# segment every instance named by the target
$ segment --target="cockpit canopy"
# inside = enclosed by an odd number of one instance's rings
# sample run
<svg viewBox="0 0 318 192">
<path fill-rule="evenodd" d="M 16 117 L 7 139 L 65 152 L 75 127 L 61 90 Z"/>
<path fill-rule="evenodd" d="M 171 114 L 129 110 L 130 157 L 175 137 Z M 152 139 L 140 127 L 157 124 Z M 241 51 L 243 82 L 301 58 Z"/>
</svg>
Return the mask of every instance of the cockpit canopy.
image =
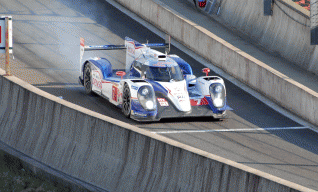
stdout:
<svg viewBox="0 0 318 192">
<path fill-rule="evenodd" d="M 164 62 L 159 62 L 155 64 L 149 65 L 144 64 L 138 61 L 134 61 L 134 62 L 131 67 L 131 75 L 137 77 L 145 78 L 150 80 L 166 82 L 176 81 L 180 81 L 184 80 L 183 74 L 178 64 L 174 65 Z"/>
</svg>

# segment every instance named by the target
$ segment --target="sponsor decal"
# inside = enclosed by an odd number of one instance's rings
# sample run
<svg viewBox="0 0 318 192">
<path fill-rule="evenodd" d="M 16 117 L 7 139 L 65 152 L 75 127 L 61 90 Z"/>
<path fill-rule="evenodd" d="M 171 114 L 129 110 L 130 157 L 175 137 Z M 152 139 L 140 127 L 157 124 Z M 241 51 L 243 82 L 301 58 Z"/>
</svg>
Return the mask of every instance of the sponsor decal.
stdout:
<svg viewBox="0 0 318 192">
<path fill-rule="evenodd" d="M 179 92 L 181 92 L 181 87 L 176 87 L 175 86 L 174 91 Z"/>
<path fill-rule="evenodd" d="M 177 97 L 179 100 L 184 99 L 185 99 L 185 96 L 183 95 L 177 95 Z"/>
<path fill-rule="evenodd" d="M 174 63 L 170 62 L 164 62 L 160 61 L 154 64 L 153 65 L 153 66 L 162 67 L 169 67 Z"/>
<path fill-rule="evenodd" d="M 100 89 L 102 89 L 102 84 L 100 76 L 100 72 L 98 70 L 94 70 L 92 74 L 93 78 L 92 84 Z"/>
<path fill-rule="evenodd" d="M 169 105 L 165 98 L 157 98 L 158 102 L 159 102 L 160 106 L 169 106 Z"/>
<path fill-rule="evenodd" d="M 112 83 L 110 81 L 102 80 L 102 83 Z"/>
<path fill-rule="evenodd" d="M 190 99 L 190 102 L 191 106 L 197 106 L 198 104 L 199 102 L 200 104 L 200 99 Z"/>
<path fill-rule="evenodd" d="M 205 97 L 201 99 L 191 99 L 190 102 L 191 106 L 195 106 L 208 105 L 208 102 L 206 98 Z"/>
<path fill-rule="evenodd" d="M 101 81 L 99 81 L 95 78 L 93 78 L 93 80 L 92 84 L 100 89 L 102 89 L 102 85 Z"/>
<path fill-rule="evenodd" d="M 130 87 L 135 90 L 138 90 L 138 87 L 133 85 Z"/>
<path fill-rule="evenodd" d="M 93 78 L 96 78 L 97 80 L 101 80 L 101 76 L 102 76 L 99 70 L 94 70 L 92 73 Z"/>
<path fill-rule="evenodd" d="M 117 102 L 118 100 L 117 101 L 118 97 L 118 90 L 117 86 L 114 86 L 113 84 L 112 89 L 112 99 Z"/>
<path fill-rule="evenodd" d="M 166 64 L 163 62 L 159 62 L 155 64 L 152 65 L 155 66 L 162 67 L 166 67 Z"/>
<path fill-rule="evenodd" d="M 127 47 L 127 52 L 133 55 L 135 55 L 135 43 L 133 42 L 128 42 Z"/>
<path fill-rule="evenodd" d="M 182 87 L 176 87 L 178 86 L 172 87 L 171 86 L 169 90 L 169 88 L 165 86 L 166 89 L 168 90 L 169 94 L 175 97 L 178 97 L 178 100 L 180 95 L 180 98 L 184 98 L 183 93 L 184 93 L 182 89 Z"/>
<path fill-rule="evenodd" d="M 203 99 L 201 99 L 200 105 L 208 105 L 209 104 L 205 96 Z"/>
<path fill-rule="evenodd" d="M 103 76 L 102 77 L 101 71 L 98 70 L 98 75 L 99 73 L 98 78 L 100 80 L 101 80 Z"/>
<path fill-rule="evenodd" d="M 146 113 L 142 113 L 134 111 L 132 111 L 132 114 L 135 115 L 143 117 L 147 117 L 147 114 Z"/>
<path fill-rule="evenodd" d="M 86 42 L 84 41 L 84 38 L 80 38 L 80 46 L 84 46 L 84 42 Z M 1 30 L 1 26 L 0 26 L 0 30 Z M 0 41 L 0 43 L 2 42 Z M 2 39 L 0 38 L 0 39 Z M 1 37 L 1 36 L 0 37 Z"/>
</svg>

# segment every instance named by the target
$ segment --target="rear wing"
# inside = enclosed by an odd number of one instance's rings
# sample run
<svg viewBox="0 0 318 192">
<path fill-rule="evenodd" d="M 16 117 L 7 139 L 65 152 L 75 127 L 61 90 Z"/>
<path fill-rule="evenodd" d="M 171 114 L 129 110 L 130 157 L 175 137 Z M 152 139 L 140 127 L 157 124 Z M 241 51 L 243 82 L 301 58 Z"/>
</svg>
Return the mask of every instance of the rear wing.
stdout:
<svg viewBox="0 0 318 192">
<path fill-rule="evenodd" d="M 88 51 L 101 50 L 113 50 L 126 49 L 125 45 L 94 45 L 90 46 L 84 46 L 84 51 Z"/>
<path fill-rule="evenodd" d="M 80 64 L 82 64 L 82 59 L 85 51 L 107 50 L 117 50 L 126 49 L 126 71 L 127 73 L 130 68 L 130 66 L 133 61 L 141 54 L 144 49 L 151 48 L 165 48 L 165 51 L 167 55 L 170 51 L 170 45 L 171 39 L 169 35 L 166 35 L 165 42 L 166 43 L 150 43 L 142 44 L 128 37 L 125 38 L 125 44 L 123 45 L 95 45 L 85 46 L 84 38 L 80 38 Z"/>
</svg>

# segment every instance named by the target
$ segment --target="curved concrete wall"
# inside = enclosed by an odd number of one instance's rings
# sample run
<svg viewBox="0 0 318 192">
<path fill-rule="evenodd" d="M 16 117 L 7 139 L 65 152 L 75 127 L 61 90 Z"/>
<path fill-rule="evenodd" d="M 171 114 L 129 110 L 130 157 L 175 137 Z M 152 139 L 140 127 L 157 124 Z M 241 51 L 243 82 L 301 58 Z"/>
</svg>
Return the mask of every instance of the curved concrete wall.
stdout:
<svg viewBox="0 0 318 192">
<path fill-rule="evenodd" d="M 264 16 L 263 0 L 222 0 L 220 13 L 219 17 L 223 18 L 229 24 L 247 35 L 263 46 L 268 50 L 281 56 L 305 69 L 309 70 L 318 74 L 318 70 L 310 65 L 318 65 L 318 60 L 313 57 L 315 46 L 310 45 L 310 12 L 290 0 L 275 0 L 272 16 Z"/>
<path fill-rule="evenodd" d="M 316 110 L 318 103 L 318 93 L 317 93 L 284 75 L 260 61 L 238 49 L 204 28 L 177 15 L 168 10 L 164 4 L 158 3 L 151 0 L 115 0 L 163 31 L 171 35 L 175 39 L 224 70 L 229 74 L 238 79 L 277 103 L 287 109 L 313 124 L 318 125 L 318 110 Z"/>
<path fill-rule="evenodd" d="M 317 55 L 318 47 L 310 44 L 310 12 L 291 0 L 275 0 L 273 8 L 273 16 L 264 16 L 263 0 L 216 0 L 221 5 L 218 17 L 222 18 L 230 26 L 240 31 L 271 52 L 281 56 L 304 69 L 312 72 L 318 75 L 318 60 Z M 193 3 L 193 0 L 187 0 L 192 3 Z"/>
<path fill-rule="evenodd" d="M 96 113 L 63 100 L 42 91 L 12 76 L 3 78 L 4 71 L 0 69 L 0 135 L 1 141 L 39 162 L 59 171 L 108 191 L 281 191 L 314 191 L 309 189 L 251 168 L 214 155 L 149 132 Z"/>
</svg>

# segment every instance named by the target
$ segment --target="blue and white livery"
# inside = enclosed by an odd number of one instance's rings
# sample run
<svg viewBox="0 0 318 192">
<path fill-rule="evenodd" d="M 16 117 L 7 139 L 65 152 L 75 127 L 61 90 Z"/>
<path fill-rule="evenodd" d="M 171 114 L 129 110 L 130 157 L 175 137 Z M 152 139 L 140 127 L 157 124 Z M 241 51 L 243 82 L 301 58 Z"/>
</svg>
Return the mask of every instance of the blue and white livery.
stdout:
<svg viewBox="0 0 318 192">
<path fill-rule="evenodd" d="M 124 45 L 85 46 L 82 37 L 80 49 L 82 59 L 84 51 L 103 50 L 126 49 L 126 68 L 121 70 L 113 70 L 110 62 L 104 58 L 91 58 L 81 63 L 79 80 L 80 84 L 84 86 L 87 94 L 96 94 L 106 99 L 111 103 L 121 108 L 124 115 L 138 121 L 158 121 L 162 118 L 210 116 L 218 119 L 225 117 L 227 106 L 225 85 L 223 79 L 217 76 L 208 76 L 209 68 L 203 69 L 207 76 L 199 77 L 194 76 L 190 65 L 182 59 L 176 55 L 168 55 L 167 52 L 170 48 L 170 43 L 152 43 L 142 44 L 126 36 Z M 162 53 L 151 48 L 166 48 L 166 54 Z"/>
</svg>

